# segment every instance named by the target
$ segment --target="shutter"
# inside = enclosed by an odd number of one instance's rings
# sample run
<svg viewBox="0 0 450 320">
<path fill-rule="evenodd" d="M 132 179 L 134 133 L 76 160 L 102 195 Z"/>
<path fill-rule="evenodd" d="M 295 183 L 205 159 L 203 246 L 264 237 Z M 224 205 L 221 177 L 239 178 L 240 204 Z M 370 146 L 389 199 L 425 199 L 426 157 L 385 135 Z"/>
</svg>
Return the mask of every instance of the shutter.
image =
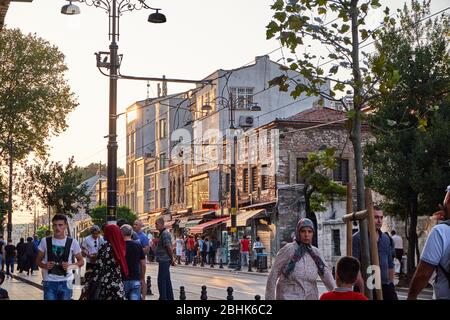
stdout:
<svg viewBox="0 0 450 320">
<path fill-rule="evenodd" d="M 267 254 L 268 262 L 268 266 L 270 269 L 271 265 L 271 238 L 270 233 L 271 235 L 271 231 L 268 225 L 264 225 L 258 224 L 257 227 L 257 236 L 259 236 L 261 241 L 262 242 L 264 246 L 264 250 L 263 252 Z"/>
</svg>

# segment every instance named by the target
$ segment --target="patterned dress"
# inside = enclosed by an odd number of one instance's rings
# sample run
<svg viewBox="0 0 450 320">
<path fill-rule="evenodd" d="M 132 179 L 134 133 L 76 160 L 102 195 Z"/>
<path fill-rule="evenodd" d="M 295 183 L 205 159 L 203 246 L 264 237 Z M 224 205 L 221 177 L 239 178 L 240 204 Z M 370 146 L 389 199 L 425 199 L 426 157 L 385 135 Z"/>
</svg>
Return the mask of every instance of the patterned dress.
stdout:
<svg viewBox="0 0 450 320">
<path fill-rule="evenodd" d="M 112 246 L 108 243 L 104 243 L 99 249 L 95 266 L 82 291 L 82 297 L 86 297 L 83 299 L 88 299 L 87 297 L 90 290 L 96 290 L 93 288 L 97 288 L 98 296 L 98 300 L 125 300 L 125 295 L 120 266 L 115 261 Z M 97 285 L 101 285 L 98 289 Z"/>
<path fill-rule="evenodd" d="M 318 300 L 319 296 L 317 284 L 317 280 L 319 275 L 317 267 L 310 254 L 306 254 L 296 263 L 294 268 L 287 278 L 282 273 L 282 271 L 294 255 L 298 245 L 295 241 L 285 245 L 278 253 L 274 262 L 268 278 L 265 295 L 265 300 Z M 329 291 L 333 290 L 336 285 L 333 276 L 325 263 L 324 275 L 320 277 Z M 312 247 L 314 253 L 324 261 L 316 247 Z"/>
</svg>

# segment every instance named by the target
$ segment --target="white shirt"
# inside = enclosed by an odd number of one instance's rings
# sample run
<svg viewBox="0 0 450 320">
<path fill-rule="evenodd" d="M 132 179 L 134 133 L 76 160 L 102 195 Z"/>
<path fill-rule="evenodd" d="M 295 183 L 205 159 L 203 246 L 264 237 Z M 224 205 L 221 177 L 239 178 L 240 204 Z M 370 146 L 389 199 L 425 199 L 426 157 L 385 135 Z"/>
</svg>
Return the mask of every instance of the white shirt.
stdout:
<svg viewBox="0 0 450 320">
<path fill-rule="evenodd" d="M 394 243 L 394 248 L 397 249 L 403 249 L 403 241 L 401 237 L 399 235 L 395 234 L 392 238 Z"/>
<path fill-rule="evenodd" d="M 82 248 L 87 250 L 90 255 L 95 254 L 97 254 L 99 249 L 101 245 L 105 242 L 102 236 L 98 236 L 95 240 L 90 234 L 89 236 L 85 238 L 81 246 Z M 91 259 L 87 257 L 86 258 L 86 262 L 90 263 Z"/>
<path fill-rule="evenodd" d="M 42 268 L 43 274 L 43 281 L 51 281 L 55 282 L 64 281 L 71 281 L 73 278 L 73 273 L 69 271 L 66 276 L 62 276 L 53 274 L 48 274 L 48 270 Z M 56 239 L 52 237 L 52 249 L 56 256 L 59 256 L 63 254 L 65 245 L 66 244 L 67 236 L 63 239 Z M 68 260 L 70 264 L 72 260 L 72 256 L 77 255 L 81 253 L 81 249 L 77 240 L 73 239 L 69 253 Z M 45 237 L 40 242 L 38 249 L 44 253 L 44 257 L 42 261 L 44 263 L 48 263 L 47 256 L 47 242 Z"/>
</svg>

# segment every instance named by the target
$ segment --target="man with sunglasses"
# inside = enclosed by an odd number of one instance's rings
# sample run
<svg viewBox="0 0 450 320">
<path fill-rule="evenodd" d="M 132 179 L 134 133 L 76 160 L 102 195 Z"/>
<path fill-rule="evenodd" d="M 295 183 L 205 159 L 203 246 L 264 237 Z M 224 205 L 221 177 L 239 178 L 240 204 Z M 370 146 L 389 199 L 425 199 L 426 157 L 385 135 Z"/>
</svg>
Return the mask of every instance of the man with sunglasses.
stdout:
<svg viewBox="0 0 450 320">
<path fill-rule="evenodd" d="M 82 254 L 86 259 L 86 272 L 92 271 L 95 264 L 95 260 L 100 246 L 104 243 L 104 239 L 100 234 L 100 229 L 97 225 L 91 226 L 91 235 L 85 238 L 81 246 L 82 250 Z"/>
</svg>

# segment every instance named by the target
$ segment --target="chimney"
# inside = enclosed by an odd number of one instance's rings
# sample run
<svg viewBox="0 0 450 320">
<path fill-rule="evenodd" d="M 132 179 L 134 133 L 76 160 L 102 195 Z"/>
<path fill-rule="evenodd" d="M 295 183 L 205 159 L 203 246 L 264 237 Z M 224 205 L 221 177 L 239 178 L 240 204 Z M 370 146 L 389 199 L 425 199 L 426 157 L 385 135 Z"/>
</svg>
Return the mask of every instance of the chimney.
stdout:
<svg viewBox="0 0 450 320">
<path fill-rule="evenodd" d="M 161 95 L 161 85 L 159 82 L 157 85 L 157 96 L 160 97 Z"/>
<path fill-rule="evenodd" d="M 168 95 L 167 88 L 167 81 L 164 79 L 166 78 L 164 74 L 163 76 L 162 89 L 162 96 L 166 96 Z"/>
</svg>

